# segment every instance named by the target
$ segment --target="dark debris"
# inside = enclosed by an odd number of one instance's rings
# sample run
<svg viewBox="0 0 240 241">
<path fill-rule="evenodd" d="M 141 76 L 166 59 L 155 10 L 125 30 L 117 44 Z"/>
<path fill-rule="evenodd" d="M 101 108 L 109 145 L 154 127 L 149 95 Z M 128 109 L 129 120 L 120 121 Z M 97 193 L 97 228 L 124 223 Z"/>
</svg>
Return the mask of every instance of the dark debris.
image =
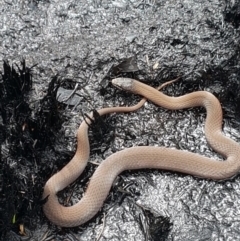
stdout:
<svg viewBox="0 0 240 241">
<path fill-rule="evenodd" d="M 170 218 L 159 216 L 160 217 L 155 217 L 152 213 L 146 210 L 145 211 L 149 221 L 149 232 L 150 240 L 153 241 L 162 241 L 166 240 L 168 236 L 172 226 L 172 224 L 169 219 Z"/>
<path fill-rule="evenodd" d="M 226 21 L 230 23 L 236 28 L 238 28 L 240 24 L 240 2 L 239 0 L 233 1 L 228 1 L 226 0 L 226 5 L 224 13 L 225 18 L 225 22 Z"/>
<path fill-rule="evenodd" d="M 32 219 L 35 219 L 36 211 L 40 208 L 38 205 L 42 190 L 39 180 L 39 174 L 44 167 L 41 163 L 41 153 L 45 148 L 53 145 L 58 136 L 55 134 L 61 127 L 62 119 L 56 99 L 57 90 L 60 84 L 60 80 L 56 77 L 52 78 L 45 96 L 36 104 L 33 110 L 30 104 L 29 96 L 32 86 L 32 68 L 27 68 L 24 59 L 21 63 L 21 68 L 16 64 L 17 70 L 6 61 L 3 64 L 3 73 L 1 73 L 0 90 L 1 96 L 0 117 L 1 122 L 0 125 L 3 132 L 1 132 L 1 151 L 0 174 L 0 197 L 1 195 L 0 204 L 0 232 L 2 236 L 9 230 L 17 230 L 20 223 L 28 223 L 29 222 L 33 224 Z M 8 145 L 8 152 L 5 148 L 6 142 Z"/>
</svg>

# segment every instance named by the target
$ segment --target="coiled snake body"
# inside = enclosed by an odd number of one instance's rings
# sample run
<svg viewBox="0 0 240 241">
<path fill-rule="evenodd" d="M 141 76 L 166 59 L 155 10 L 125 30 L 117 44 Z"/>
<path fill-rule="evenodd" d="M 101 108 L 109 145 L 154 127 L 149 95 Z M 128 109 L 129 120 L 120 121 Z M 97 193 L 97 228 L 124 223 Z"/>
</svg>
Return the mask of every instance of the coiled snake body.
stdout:
<svg viewBox="0 0 240 241">
<path fill-rule="evenodd" d="M 223 155 L 227 159 L 224 161 L 219 161 L 193 153 L 169 148 L 144 146 L 128 148 L 113 154 L 103 161 L 96 170 L 91 179 L 85 194 L 81 200 L 76 204 L 70 207 L 65 207 L 60 204 L 56 194 L 78 178 L 86 166 L 89 156 L 88 124 L 84 120 L 80 126 L 77 133 L 77 149 L 75 154 L 71 161 L 60 171 L 51 177 L 45 185 L 44 189 L 43 198 L 48 198 L 43 207 L 44 212 L 48 219 L 57 225 L 64 227 L 71 227 L 80 225 L 86 222 L 94 216 L 100 209 L 110 190 L 112 184 L 117 175 L 125 170 L 136 169 L 152 168 L 176 171 L 204 178 L 219 180 L 230 178 L 238 173 L 240 168 L 240 148 L 239 144 L 223 135 L 222 132 L 222 111 L 220 103 L 215 96 L 208 92 L 204 91 L 198 91 L 178 97 L 170 97 L 149 86 L 132 79 L 124 78 L 118 78 L 111 81 L 113 85 L 136 94 L 141 95 L 156 104 L 168 109 L 174 110 L 198 106 L 202 106 L 206 108 L 207 114 L 205 126 L 205 133 L 208 142 L 215 151 Z M 114 107 L 101 109 L 98 111 L 100 115 L 116 112 L 129 112 L 135 110 L 143 104 L 139 103 L 138 105 L 131 107 Z"/>
</svg>

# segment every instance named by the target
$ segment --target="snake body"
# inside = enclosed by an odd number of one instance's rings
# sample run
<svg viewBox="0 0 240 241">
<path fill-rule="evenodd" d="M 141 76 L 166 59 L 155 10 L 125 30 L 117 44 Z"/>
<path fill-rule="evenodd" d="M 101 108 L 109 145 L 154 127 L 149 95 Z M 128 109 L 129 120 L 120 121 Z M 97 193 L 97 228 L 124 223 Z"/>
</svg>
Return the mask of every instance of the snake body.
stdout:
<svg viewBox="0 0 240 241">
<path fill-rule="evenodd" d="M 198 177 L 219 180 L 227 179 L 237 174 L 240 168 L 240 148 L 239 144 L 222 134 L 222 108 L 217 98 L 209 92 L 203 91 L 198 91 L 178 97 L 170 97 L 147 85 L 133 79 L 125 78 L 119 78 L 112 80 L 113 85 L 124 90 L 141 95 L 147 99 L 158 105 L 168 109 L 175 110 L 192 107 L 201 106 L 205 107 L 207 114 L 205 126 L 205 133 L 208 142 L 213 149 L 225 157 L 225 161 L 219 161 L 186 151 L 179 150 L 162 147 L 149 146 L 133 147 L 122 150 L 113 154 L 107 158 L 98 166 L 91 179 L 83 198 L 73 206 L 67 207 L 62 206 L 59 202 L 56 194 L 77 179 L 86 166 L 89 156 L 89 152 L 88 127 L 91 122 L 82 121 L 77 133 L 77 149 L 75 154 L 71 161 L 60 171 L 51 177 L 45 185 L 43 196 L 47 200 L 43 207 L 44 212 L 48 219 L 55 224 L 64 227 L 71 227 L 80 225 L 91 219 L 100 209 L 109 192 L 114 179 L 124 170 L 152 168 L 175 171 L 193 175 Z M 99 115 L 103 115 L 115 112 L 129 112 L 135 110 L 141 106 L 144 102 L 144 100 L 136 106 L 130 107 L 114 107 L 101 109 L 98 111 Z M 93 118 L 92 113 L 89 117 Z"/>
</svg>

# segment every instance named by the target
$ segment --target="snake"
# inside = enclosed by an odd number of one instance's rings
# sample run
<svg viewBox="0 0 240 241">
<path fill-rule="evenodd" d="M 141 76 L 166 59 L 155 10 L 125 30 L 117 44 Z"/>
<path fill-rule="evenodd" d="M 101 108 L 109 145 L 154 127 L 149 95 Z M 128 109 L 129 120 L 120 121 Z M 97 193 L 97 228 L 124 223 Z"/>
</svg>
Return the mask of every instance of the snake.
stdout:
<svg viewBox="0 0 240 241">
<path fill-rule="evenodd" d="M 114 86 L 121 89 L 145 97 L 136 106 L 126 106 L 102 108 L 98 112 L 100 116 L 112 113 L 125 112 L 130 112 L 136 110 L 142 106 L 146 99 L 163 108 L 173 110 L 183 109 L 200 106 L 205 107 L 207 114 L 204 128 L 206 137 L 208 143 L 215 151 L 223 156 L 225 160 L 218 160 L 200 155 L 200 154 L 172 148 L 155 146 L 135 146 L 121 150 L 112 154 L 99 164 L 91 178 L 83 197 L 75 204 L 71 206 L 64 206 L 60 204 L 57 195 L 58 192 L 66 187 L 77 179 L 85 168 L 89 159 L 90 151 L 88 132 L 89 127 L 94 120 L 93 112 L 90 113 L 88 120 L 84 120 L 79 127 L 77 131 L 77 146 L 75 154 L 68 164 L 55 174 L 49 178 L 44 187 L 43 198 L 46 200 L 43 209 L 46 217 L 53 223 L 58 226 L 65 227 L 73 227 L 82 225 L 94 217 L 102 207 L 107 196 L 116 177 L 125 170 L 150 169 L 159 169 L 183 173 L 206 179 L 219 180 L 224 180 L 233 177 L 238 174 L 240 167 L 240 147 L 238 143 L 224 135 L 222 129 L 223 116 L 220 102 L 212 93 L 205 91 L 197 91 L 177 97 L 173 97 L 166 95 L 153 87 L 131 78 L 116 78 L 111 81 Z"/>
</svg>

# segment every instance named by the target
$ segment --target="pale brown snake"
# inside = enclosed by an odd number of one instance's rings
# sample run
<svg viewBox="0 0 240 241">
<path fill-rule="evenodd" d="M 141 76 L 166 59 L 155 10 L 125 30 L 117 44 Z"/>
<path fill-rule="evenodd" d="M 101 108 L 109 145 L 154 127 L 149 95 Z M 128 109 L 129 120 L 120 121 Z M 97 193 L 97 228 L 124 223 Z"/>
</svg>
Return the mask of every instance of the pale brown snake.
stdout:
<svg viewBox="0 0 240 241">
<path fill-rule="evenodd" d="M 43 198 L 49 197 L 43 207 L 44 212 L 48 219 L 57 225 L 64 227 L 71 227 L 80 225 L 88 221 L 98 212 L 107 196 L 114 180 L 118 174 L 125 170 L 151 168 L 161 169 L 181 172 L 204 178 L 219 180 L 229 178 L 237 174 L 240 168 L 240 148 L 239 144 L 222 134 L 222 111 L 220 103 L 215 96 L 208 92 L 204 91 L 198 91 L 178 97 L 170 97 L 149 86 L 132 79 L 124 78 L 117 78 L 112 81 L 113 85 L 136 94 L 143 96 L 157 105 L 161 106 L 168 109 L 174 110 L 198 106 L 202 106 L 206 108 L 207 114 L 205 126 L 205 133 L 208 142 L 215 151 L 223 155 L 227 159 L 224 161 L 219 161 L 186 151 L 179 150 L 161 147 L 149 146 L 134 147 L 122 150 L 111 155 L 100 164 L 94 173 L 83 197 L 78 203 L 70 207 L 65 207 L 60 204 L 56 194 L 78 178 L 86 166 L 89 156 L 88 124 L 84 120 L 78 129 L 77 136 L 78 143 L 76 153 L 70 162 L 60 171 L 51 177 L 45 185 L 44 189 Z M 98 112 L 101 116 L 107 114 L 114 112 L 129 112 L 138 108 L 141 104 L 137 106 L 131 107 L 116 107 L 100 109 Z"/>
</svg>

